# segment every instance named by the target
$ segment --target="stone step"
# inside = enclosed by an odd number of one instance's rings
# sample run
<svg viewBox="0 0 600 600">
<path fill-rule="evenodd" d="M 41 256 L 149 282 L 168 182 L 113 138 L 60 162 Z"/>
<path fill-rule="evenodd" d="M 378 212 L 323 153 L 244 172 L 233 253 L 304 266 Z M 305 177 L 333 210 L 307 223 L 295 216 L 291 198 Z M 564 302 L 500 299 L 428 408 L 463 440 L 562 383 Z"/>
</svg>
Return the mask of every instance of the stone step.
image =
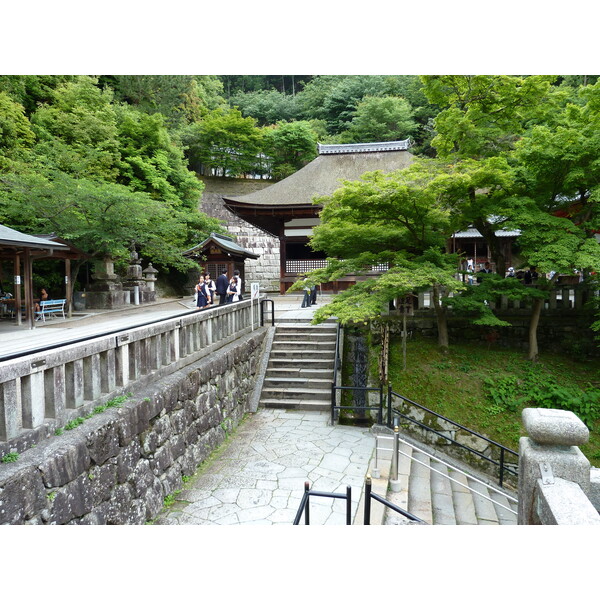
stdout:
<svg viewBox="0 0 600 600">
<path fill-rule="evenodd" d="M 272 350 L 275 351 L 285 350 L 308 351 L 330 351 L 330 353 L 334 353 L 335 349 L 335 341 L 331 342 L 315 341 L 306 340 L 298 341 L 279 341 L 275 339 L 272 344 Z"/>
<path fill-rule="evenodd" d="M 331 399 L 331 389 L 325 389 L 323 390 L 317 389 L 295 388 L 291 387 L 285 388 L 263 387 L 261 395 L 261 399 L 278 399 L 282 398 L 303 400 L 301 399 L 309 399 L 323 400 L 330 403 Z"/>
<path fill-rule="evenodd" d="M 319 333 L 327 333 L 336 332 L 338 326 L 334 323 L 325 323 L 317 325 L 305 325 L 298 323 L 294 324 L 290 323 L 284 324 L 276 324 L 276 332 L 299 333 L 305 333 L 307 334 L 312 332 Z"/>
<path fill-rule="evenodd" d="M 334 359 L 328 358 L 319 359 L 315 358 L 304 359 L 300 358 L 273 358 L 271 355 L 267 369 L 276 368 L 286 369 L 290 368 L 294 369 L 298 368 L 302 370 L 314 368 L 320 370 L 325 370 L 332 373 L 334 363 Z"/>
<path fill-rule="evenodd" d="M 336 337 L 335 333 L 305 332 L 288 332 L 276 331 L 274 337 L 274 341 L 292 341 L 303 342 L 307 340 L 313 342 L 323 341 L 324 342 L 333 342 L 335 345 Z"/>
<path fill-rule="evenodd" d="M 292 410 L 325 411 L 329 411 L 331 407 L 331 403 L 327 401 L 316 399 L 283 398 L 282 398 L 266 398 L 259 401 L 259 406 L 266 408 L 280 408 Z"/>
<path fill-rule="evenodd" d="M 454 507 L 451 483 L 447 477 L 448 473 L 447 467 L 443 464 L 436 461 L 432 461 L 431 482 L 431 491 L 433 519 L 433 524 L 438 525 L 456 525 L 456 519 Z"/>
<path fill-rule="evenodd" d="M 490 500 L 490 496 L 488 487 L 477 481 L 469 479 L 469 486 L 480 494 L 473 493 L 473 500 L 479 526 L 480 525 L 498 525 L 499 523 L 497 514 L 493 504 Z"/>
<path fill-rule="evenodd" d="M 490 489 L 490 497 L 503 506 L 493 505 L 497 515 L 499 525 L 517 525 L 517 515 L 507 509 L 509 508 L 513 511 L 517 512 L 518 502 L 515 500 L 510 500 L 503 495 Z"/>
<path fill-rule="evenodd" d="M 430 460 L 428 456 L 414 449 L 413 454 L 413 462 L 408 482 L 408 511 L 428 523 L 433 524 L 433 511 L 431 495 L 431 475 L 429 467 Z"/>
<path fill-rule="evenodd" d="M 477 525 L 478 523 L 473 497 L 470 491 L 465 487 L 454 481 L 451 481 L 456 519 L 456 525 Z M 468 484 L 467 477 L 461 473 L 450 469 L 449 474 L 453 479 L 466 485 Z"/>
<path fill-rule="evenodd" d="M 334 352 L 319 350 L 295 350 L 287 349 L 279 350 L 272 348 L 270 355 L 270 359 L 286 359 L 296 361 L 299 359 L 329 359 L 332 369 L 335 361 Z"/>
<path fill-rule="evenodd" d="M 269 388 L 286 388 L 321 389 L 328 389 L 330 390 L 333 379 L 302 378 L 284 377 L 276 377 L 270 375 L 268 370 L 263 385 Z"/>
<path fill-rule="evenodd" d="M 332 369 L 322 368 L 312 368 L 299 366 L 295 363 L 291 363 L 287 366 L 273 367 L 268 367 L 266 373 L 266 377 L 293 378 L 327 379 L 329 382 L 333 381 L 333 374 Z"/>
</svg>

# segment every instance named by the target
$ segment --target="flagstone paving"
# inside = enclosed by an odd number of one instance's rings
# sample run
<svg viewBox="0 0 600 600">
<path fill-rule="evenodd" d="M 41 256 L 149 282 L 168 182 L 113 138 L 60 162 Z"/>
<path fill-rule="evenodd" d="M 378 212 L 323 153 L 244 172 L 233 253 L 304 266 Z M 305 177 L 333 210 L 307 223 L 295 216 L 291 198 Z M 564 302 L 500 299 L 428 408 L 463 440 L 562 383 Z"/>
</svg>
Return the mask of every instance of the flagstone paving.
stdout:
<svg viewBox="0 0 600 600">
<path fill-rule="evenodd" d="M 177 495 L 175 503 L 167 508 L 154 520 L 154 524 L 171 525 L 261 525 L 292 524 L 300 504 L 306 480 L 314 491 L 344 493 L 349 485 L 352 489 L 352 515 L 356 513 L 360 494 L 374 448 L 375 440 L 369 429 L 328 424 L 330 416 L 327 412 L 288 411 L 284 409 L 262 409 L 247 418 L 216 453 L 198 471 Z M 345 500 L 315 497 L 310 498 L 310 524 L 345 524 L 346 506 Z"/>
</svg>

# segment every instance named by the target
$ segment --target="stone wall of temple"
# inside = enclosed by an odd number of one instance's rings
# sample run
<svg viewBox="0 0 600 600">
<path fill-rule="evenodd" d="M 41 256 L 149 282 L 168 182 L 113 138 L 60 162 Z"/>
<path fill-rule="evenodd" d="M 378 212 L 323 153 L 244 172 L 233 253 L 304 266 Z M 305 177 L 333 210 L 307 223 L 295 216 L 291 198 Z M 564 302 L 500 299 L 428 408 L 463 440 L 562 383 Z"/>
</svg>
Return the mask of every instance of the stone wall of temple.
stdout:
<svg viewBox="0 0 600 600">
<path fill-rule="evenodd" d="M 229 197 L 242 196 L 274 184 L 270 181 L 249 179 L 231 179 L 216 177 L 200 177 L 206 186 L 200 201 L 200 210 L 212 217 L 223 220 L 230 235 L 234 236 L 237 243 L 244 248 L 260 256 L 258 260 L 246 259 L 245 264 L 245 278 L 244 285 L 247 292 L 251 282 L 259 282 L 261 291 L 274 292 L 279 292 L 280 258 L 280 244 L 279 239 L 264 232 L 229 212 L 226 208 L 221 196 L 225 195 Z"/>
</svg>

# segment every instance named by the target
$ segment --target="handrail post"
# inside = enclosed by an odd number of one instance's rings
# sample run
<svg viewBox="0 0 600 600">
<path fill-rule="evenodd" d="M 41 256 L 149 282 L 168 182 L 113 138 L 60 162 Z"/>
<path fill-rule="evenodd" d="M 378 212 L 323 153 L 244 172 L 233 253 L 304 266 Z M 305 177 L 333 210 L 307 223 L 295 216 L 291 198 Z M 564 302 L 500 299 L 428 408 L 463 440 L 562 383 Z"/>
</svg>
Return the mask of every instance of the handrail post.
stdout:
<svg viewBox="0 0 600 600">
<path fill-rule="evenodd" d="M 351 526 L 352 522 L 352 518 L 351 495 L 351 486 L 347 485 L 346 506 L 346 524 Z"/>
<path fill-rule="evenodd" d="M 335 379 L 332 384 L 331 393 L 331 425 L 334 426 L 335 422 L 335 398 L 336 392 Z"/>
<path fill-rule="evenodd" d="M 499 483 L 499 487 L 503 487 L 504 465 L 504 447 L 500 447 L 500 464 Z"/>
<path fill-rule="evenodd" d="M 400 484 L 398 478 L 398 463 L 399 441 L 399 430 L 398 426 L 395 426 L 394 431 L 393 451 L 390 469 L 390 487 L 392 491 L 396 492 L 400 491 Z"/>
<path fill-rule="evenodd" d="M 370 474 L 368 474 L 366 478 L 365 485 L 364 515 L 364 525 L 370 525 L 371 501 L 371 493 L 372 483 Z"/>
<path fill-rule="evenodd" d="M 383 421 L 383 395 L 384 397 L 383 390 L 383 385 L 381 385 L 380 388 L 380 399 L 379 403 L 378 420 L 378 425 L 382 425 Z"/>
<path fill-rule="evenodd" d="M 392 398 L 392 387 L 389 383 L 388 385 L 388 389 L 387 410 L 387 425 L 391 430 L 392 422 L 392 404 L 391 406 Z"/>
<path fill-rule="evenodd" d="M 310 523 L 309 510 L 309 496 L 310 498 L 309 489 L 310 485 L 308 481 L 306 481 L 305 484 L 305 494 L 307 498 L 307 499 L 305 507 L 305 525 L 309 525 Z"/>
</svg>

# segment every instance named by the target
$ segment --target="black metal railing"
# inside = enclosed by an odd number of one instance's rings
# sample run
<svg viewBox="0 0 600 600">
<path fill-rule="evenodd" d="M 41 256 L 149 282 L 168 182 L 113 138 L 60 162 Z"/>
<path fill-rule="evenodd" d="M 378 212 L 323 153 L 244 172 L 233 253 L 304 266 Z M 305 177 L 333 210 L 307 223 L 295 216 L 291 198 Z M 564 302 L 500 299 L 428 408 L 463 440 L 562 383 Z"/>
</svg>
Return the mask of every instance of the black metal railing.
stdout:
<svg viewBox="0 0 600 600">
<path fill-rule="evenodd" d="M 264 309 L 265 303 L 270 302 L 271 304 L 271 325 L 275 326 L 274 305 L 274 301 L 269 298 L 262 298 L 260 305 L 260 323 L 261 327 L 264 326 Z"/>
<path fill-rule="evenodd" d="M 454 445 L 498 467 L 499 471 L 499 486 L 503 486 L 505 474 L 516 476 L 518 475 L 516 468 L 513 464 L 507 464 L 507 458 L 512 457 L 514 462 L 518 462 L 518 453 L 487 437 L 407 398 L 393 391 L 390 386 L 388 389 L 388 406 L 391 407 L 392 398 L 398 398 L 412 406 L 417 408 L 463 431 L 484 441 L 497 450 L 499 455 L 498 460 L 454 439 L 445 432 L 437 430 L 406 414 L 395 408 L 388 410 L 388 426 L 392 427 L 392 415 L 396 415 L 399 419 L 403 419 L 412 423 L 423 429 L 435 434 Z"/>
<path fill-rule="evenodd" d="M 420 523 L 426 523 L 425 521 L 394 504 L 372 491 L 372 482 L 371 477 L 367 476 L 365 484 L 364 511 L 364 525 L 370 525 L 371 513 L 371 506 L 372 500 L 376 500 L 382 504 L 407 518 L 412 521 Z"/>
<path fill-rule="evenodd" d="M 384 398 L 383 387 L 377 387 L 345 386 L 338 386 L 333 383 L 331 391 L 331 419 L 332 425 L 335 421 L 336 411 L 344 410 L 367 411 L 371 411 L 375 410 L 378 412 L 377 419 L 378 424 L 383 424 Z M 337 390 L 349 390 L 371 392 L 379 392 L 379 402 L 377 406 L 354 405 L 336 404 L 336 394 Z"/>
<path fill-rule="evenodd" d="M 346 525 L 352 525 L 351 486 L 347 486 L 345 494 L 326 492 L 311 491 L 309 482 L 305 482 L 305 490 L 300 505 L 293 523 L 293 525 L 299 525 L 303 512 L 304 514 L 304 525 L 310 525 L 310 505 L 309 500 L 311 496 L 320 497 L 326 497 L 336 499 L 342 499 L 346 500 Z"/>
</svg>

